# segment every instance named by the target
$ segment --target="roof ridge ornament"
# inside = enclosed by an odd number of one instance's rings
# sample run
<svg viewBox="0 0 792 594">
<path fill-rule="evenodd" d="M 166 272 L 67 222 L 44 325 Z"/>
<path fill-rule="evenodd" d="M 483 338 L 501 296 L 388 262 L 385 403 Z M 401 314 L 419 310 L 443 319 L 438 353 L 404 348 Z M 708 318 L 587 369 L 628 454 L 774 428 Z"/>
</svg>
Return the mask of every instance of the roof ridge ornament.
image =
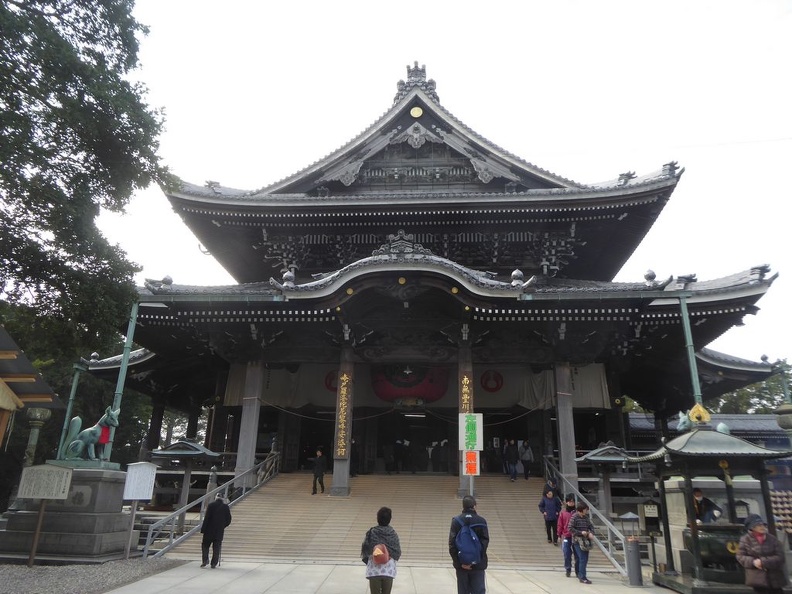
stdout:
<svg viewBox="0 0 792 594">
<path fill-rule="evenodd" d="M 666 176 L 673 177 L 680 168 L 677 161 L 671 161 L 671 162 L 664 164 L 662 170 Z M 680 173 L 681 175 L 681 170 Z"/>
<path fill-rule="evenodd" d="M 163 294 L 171 292 L 173 280 L 169 275 L 160 280 L 150 279 L 144 279 L 144 286 L 153 294 Z"/>
<path fill-rule="evenodd" d="M 418 66 L 418 61 L 415 61 L 413 67 L 407 66 L 407 81 L 399 80 L 397 84 L 397 93 L 394 98 L 394 105 L 406 96 L 412 88 L 417 87 L 424 91 L 430 98 L 439 103 L 439 98 L 435 90 L 437 85 L 433 79 L 426 80 L 426 65 Z"/>
<path fill-rule="evenodd" d="M 419 254 L 424 255 L 434 255 L 431 251 L 415 241 L 415 235 L 406 233 L 402 228 L 397 233 L 388 235 L 388 243 L 384 244 L 378 249 L 372 252 L 372 256 L 382 256 L 382 255 L 394 257 Z"/>
</svg>

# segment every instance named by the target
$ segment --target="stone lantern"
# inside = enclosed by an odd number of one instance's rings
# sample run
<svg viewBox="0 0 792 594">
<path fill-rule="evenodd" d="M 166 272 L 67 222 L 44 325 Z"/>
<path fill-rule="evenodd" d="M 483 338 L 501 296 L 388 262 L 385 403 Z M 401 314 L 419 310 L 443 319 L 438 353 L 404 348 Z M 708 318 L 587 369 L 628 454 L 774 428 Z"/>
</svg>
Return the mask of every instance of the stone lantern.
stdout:
<svg viewBox="0 0 792 594">
<path fill-rule="evenodd" d="M 28 408 L 26 411 L 26 416 L 30 426 L 30 431 L 23 464 L 23 467 L 27 467 L 33 464 L 41 427 L 51 418 L 51 410 L 43 408 Z"/>
</svg>

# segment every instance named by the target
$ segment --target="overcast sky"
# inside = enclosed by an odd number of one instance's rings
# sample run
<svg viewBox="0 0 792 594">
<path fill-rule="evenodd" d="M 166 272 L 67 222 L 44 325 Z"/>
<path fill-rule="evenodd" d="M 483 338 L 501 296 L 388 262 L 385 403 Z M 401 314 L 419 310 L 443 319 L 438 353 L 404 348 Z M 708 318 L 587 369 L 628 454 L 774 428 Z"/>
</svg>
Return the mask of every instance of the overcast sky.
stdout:
<svg viewBox="0 0 792 594">
<path fill-rule="evenodd" d="M 151 29 L 141 45 L 139 79 L 149 87 L 148 103 L 164 109 L 167 123 L 159 152 L 171 171 L 186 181 L 202 184 L 209 179 L 248 191 L 269 185 L 324 157 L 356 136 L 388 110 L 408 64 L 425 64 L 443 106 L 479 134 L 525 160 L 557 174 L 586 184 L 615 178 L 626 170 L 646 175 L 674 159 L 687 170 L 662 215 L 615 280 L 637 281 L 651 268 L 659 278 L 693 273 L 705 281 L 768 263 L 780 276 L 759 305 L 762 310 L 709 347 L 757 362 L 761 356 L 792 359 L 789 300 L 792 283 L 789 170 L 792 162 L 792 0 L 636 1 L 405 1 L 264 2 L 233 0 L 137 0 L 136 17 Z M 136 194 L 125 217 L 104 216 L 100 226 L 144 268 L 138 279 L 172 276 L 177 284 L 226 284 L 234 281 L 200 247 L 157 187 Z"/>
</svg>

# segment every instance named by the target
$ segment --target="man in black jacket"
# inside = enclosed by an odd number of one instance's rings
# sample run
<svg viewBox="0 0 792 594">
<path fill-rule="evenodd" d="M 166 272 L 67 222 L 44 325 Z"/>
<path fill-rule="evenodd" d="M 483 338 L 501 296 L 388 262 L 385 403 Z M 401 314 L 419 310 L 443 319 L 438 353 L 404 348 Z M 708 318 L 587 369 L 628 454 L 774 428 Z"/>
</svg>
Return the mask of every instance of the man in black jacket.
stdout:
<svg viewBox="0 0 792 594">
<path fill-rule="evenodd" d="M 309 461 L 312 461 L 314 465 L 313 472 L 313 478 L 312 493 L 313 495 L 317 494 L 317 481 L 321 488 L 321 492 L 324 493 L 325 489 L 323 477 L 327 468 L 326 459 L 321 450 L 317 449 L 315 458 L 309 458 Z"/>
<path fill-rule="evenodd" d="M 489 541 L 488 527 L 486 519 L 479 515 L 476 510 L 476 499 L 471 496 L 465 496 L 462 501 L 463 510 L 461 514 L 452 519 L 449 536 L 449 551 L 456 573 L 458 594 L 485 594 L 485 572 L 488 563 L 487 552 Z M 456 542 L 456 538 L 463 524 L 470 524 L 481 544 L 481 558 L 478 564 L 462 564 L 459 558 L 459 552 Z"/>
<path fill-rule="evenodd" d="M 205 567 L 209 562 L 209 547 L 211 543 L 212 549 L 211 568 L 216 568 L 220 560 L 221 548 L 225 529 L 231 522 L 232 518 L 229 507 L 225 502 L 221 494 L 217 494 L 215 501 L 208 505 L 201 529 L 203 535 L 201 548 L 202 550 L 202 562 L 201 567 Z"/>
</svg>

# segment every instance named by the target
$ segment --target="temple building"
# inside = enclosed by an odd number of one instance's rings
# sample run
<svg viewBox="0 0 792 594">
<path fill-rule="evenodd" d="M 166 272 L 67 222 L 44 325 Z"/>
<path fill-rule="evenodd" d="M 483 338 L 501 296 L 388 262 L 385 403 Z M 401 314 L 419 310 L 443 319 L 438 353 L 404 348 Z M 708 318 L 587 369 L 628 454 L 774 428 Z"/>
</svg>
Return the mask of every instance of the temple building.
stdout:
<svg viewBox="0 0 792 594">
<path fill-rule="evenodd" d="M 643 176 L 627 172 L 606 183 L 581 184 L 525 161 L 474 132 L 441 105 L 434 82 L 416 62 L 383 116 L 338 150 L 283 180 L 253 191 L 184 182 L 164 191 L 177 214 L 238 283 L 230 286 L 184 286 L 175 277 L 146 281 L 133 314 L 135 350 L 128 361 L 127 385 L 151 395 L 155 408 L 147 449 L 156 449 L 164 408 L 189 411 L 193 436 L 202 410 L 211 410 L 205 445 L 214 451 L 237 451 L 237 471 L 253 466 L 256 455 L 273 447 L 282 453 L 284 471 L 299 469 L 317 447 L 324 447 L 334 464 L 333 493 L 349 493 L 349 472 L 418 471 L 458 473 L 458 413 L 483 413 L 485 452 L 482 470 L 493 470 L 503 439 L 530 440 L 536 458 L 559 451 L 563 473 L 575 479 L 575 450 L 610 441 L 629 448 L 631 431 L 621 407 L 628 396 L 663 420 L 691 407 L 698 392 L 704 400 L 770 376 L 771 365 L 735 359 L 706 349 L 708 344 L 758 310 L 757 303 L 777 277 L 764 265 L 705 282 L 692 275 L 657 279 L 652 271 L 630 283 L 612 281 L 662 212 L 685 171 L 672 161 Z M 123 365 L 120 357 L 91 364 L 91 372 L 110 377 Z"/>
</svg>

